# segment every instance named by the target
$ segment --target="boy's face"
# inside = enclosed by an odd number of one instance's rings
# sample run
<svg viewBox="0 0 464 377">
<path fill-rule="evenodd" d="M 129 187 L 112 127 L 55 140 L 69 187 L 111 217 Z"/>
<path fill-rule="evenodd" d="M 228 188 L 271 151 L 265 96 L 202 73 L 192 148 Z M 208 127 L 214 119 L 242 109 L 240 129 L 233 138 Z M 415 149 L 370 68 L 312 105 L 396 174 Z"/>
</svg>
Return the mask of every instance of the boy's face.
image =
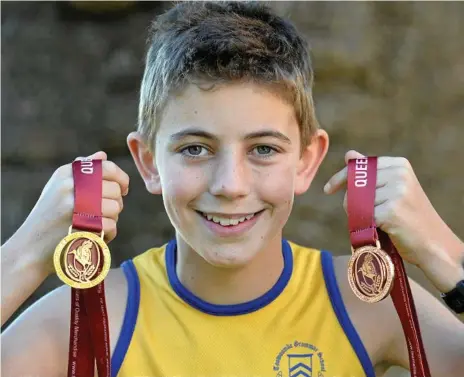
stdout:
<svg viewBox="0 0 464 377">
<path fill-rule="evenodd" d="M 154 159 L 150 154 L 137 133 L 129 134 L 128 143 L 136 163 L 149 191 L 154 194 L 162 193 L 166 211 L 181 240 L 211 264 L 221 266 L 236 266 L 245 264 L 274 240 L 281 241 L 282 229 L 290 214 L 295 194 L 301 194 L 307 190 L 327 150 L 328 142 L 327 134 L 323 131 L 318 131 L 311 144 L 302 153 L 300 147 L 300 134 L 293 108 L 278 97 L 261 87 L 249 84 L 236 84 L 219 87 L 212 91 L 204 91 L 190 85 L 182 94 L 172 98 L 165 109 L 156 138 Z"/>
</svg>

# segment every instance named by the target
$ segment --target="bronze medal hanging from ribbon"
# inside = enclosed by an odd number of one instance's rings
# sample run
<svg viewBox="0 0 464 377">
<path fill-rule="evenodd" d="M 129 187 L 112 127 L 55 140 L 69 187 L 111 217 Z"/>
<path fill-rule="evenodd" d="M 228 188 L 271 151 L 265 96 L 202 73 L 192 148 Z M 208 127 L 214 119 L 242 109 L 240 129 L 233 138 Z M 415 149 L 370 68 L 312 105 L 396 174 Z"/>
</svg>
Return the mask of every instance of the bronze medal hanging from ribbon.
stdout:
<svg viewBox="0 0 464 377">
<path fill-rule="evenodd" d="M 72 165 L 74 184 L 74 197 L 75 201 L 72 222 L 68 235 L 57 245 L 54 255 L 54 264 L 57 275 L 65 283 L 71 287 L 71 318 L 68 369 L 67 377 L 93 377 L 96 362 L 99 377 L 110 377 L 110 355 L 109 328 L 105 297 L 104 280 L 110 268 L 111 260 L 109 249 L 103 239 L 102 215 L 101 211 L 102 201 L 102 160 L 75 160 Z"/>
<path fill-rule="evenodd" d="M 348 161 L 347 208 L 352 254 L 348 268 L 348 279 L 351 289 L 358 298 L 369 303 L 374 303 L 382 300 L 390 294 L 402 325 L 408 348 L 411 377 L 430 377 L 430 372 L 422 340 L 416 311 L 411 291 L 402 259 L 389 237 L 386 233 L 377 228 L 374 215 L 377 174 L 377 157 L 365 157 Z"/>
</svg>

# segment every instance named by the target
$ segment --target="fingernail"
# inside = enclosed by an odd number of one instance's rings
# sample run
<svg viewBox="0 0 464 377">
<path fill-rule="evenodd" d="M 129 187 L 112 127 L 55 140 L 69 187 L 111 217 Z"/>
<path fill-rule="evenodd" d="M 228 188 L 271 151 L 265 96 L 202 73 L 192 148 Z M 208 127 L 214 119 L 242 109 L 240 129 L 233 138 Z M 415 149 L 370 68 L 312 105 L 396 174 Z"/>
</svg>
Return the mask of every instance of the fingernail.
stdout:
<svg viewBox="0 0 464 377">
<path fill-rule="evenodd" d="M 326 183 L 323 190 L 327 193 L 330 189 L 331 187 L 330 183 L 328 183 L 330 182 Z"/>
</svg>

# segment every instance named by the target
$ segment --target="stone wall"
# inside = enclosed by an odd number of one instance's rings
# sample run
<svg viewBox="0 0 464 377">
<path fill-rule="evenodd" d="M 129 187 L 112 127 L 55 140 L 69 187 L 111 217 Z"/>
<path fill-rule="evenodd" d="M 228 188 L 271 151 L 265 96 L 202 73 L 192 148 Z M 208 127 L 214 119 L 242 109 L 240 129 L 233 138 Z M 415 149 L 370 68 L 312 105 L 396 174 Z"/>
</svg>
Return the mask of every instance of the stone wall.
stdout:
<svg viewBox="0 0 464 377">
<path fill-rule="evenodd" d="M 311 41 L 316 75 L 315 96 L 319 121 L 331 136 L 330 152 L 309 192 L 298 199 L 285 235 L 297 242 L 331 250 L 336 254 L 349 252 L 345 214 L 342 207 L 342 193 L 328 198 L 321 191 L 326 180 L 343 165 L 343 155 L 349 149 L 356 149 L 366 154 L 405 156 L 411 161 L 421 182 L 438 212 L 464 238 L 464 183 L 461 176 L 464 163 L 464 51 L 462 41 L 464 33 L 464 3 L 454 2 L 417 3 L 413 2 L 273 2 L 272 6 L 291 17 Z M 159 197 L 150 196 L 146 191 L 129 155 L 125 142 L 126 135 L 135 127 L 139 82 L 142 74 L 144 45 L 148 25 L 154 14 L 166 7 L 167 3 L 156 3 L 144 10 L 132 6 L 123 17 L 84 19 L 63 11 L 57 3 L 38 3 L 2 2 L 2 243 L 6 240 L 25 219 L 53 171 L 74 158 L 102 149 L 132 177 L 131 190 L 120 218 L 118 238 L 111 244 L 115 266 L 148 248 L 166 241 L 173 233 Z M 55 278 L 50 278 L 24 307 L 58 284 Z M 429 289 L 421 274 L 411 267 L 409 272 Z"/>
</svg>

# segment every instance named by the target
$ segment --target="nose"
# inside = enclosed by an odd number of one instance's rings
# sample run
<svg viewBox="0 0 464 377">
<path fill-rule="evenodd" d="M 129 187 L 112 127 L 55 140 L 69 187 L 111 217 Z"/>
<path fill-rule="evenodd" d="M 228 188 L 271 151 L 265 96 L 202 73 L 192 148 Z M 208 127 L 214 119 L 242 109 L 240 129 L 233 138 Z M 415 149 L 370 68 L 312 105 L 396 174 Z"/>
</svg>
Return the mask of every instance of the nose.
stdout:
<svg viewBox="0 0 464 377">
<path fill-rule="evenodd" d="M 212 195 L 226 198 L 230 200 L 246 196 L 249 194 L 250 190 L 249 172 L 245 158 L 241 156 L 241 154 L 235 151 L 230 151 L 222 154 L 216 161 L 210 184 L 210 192 Z"/>
</svg>

